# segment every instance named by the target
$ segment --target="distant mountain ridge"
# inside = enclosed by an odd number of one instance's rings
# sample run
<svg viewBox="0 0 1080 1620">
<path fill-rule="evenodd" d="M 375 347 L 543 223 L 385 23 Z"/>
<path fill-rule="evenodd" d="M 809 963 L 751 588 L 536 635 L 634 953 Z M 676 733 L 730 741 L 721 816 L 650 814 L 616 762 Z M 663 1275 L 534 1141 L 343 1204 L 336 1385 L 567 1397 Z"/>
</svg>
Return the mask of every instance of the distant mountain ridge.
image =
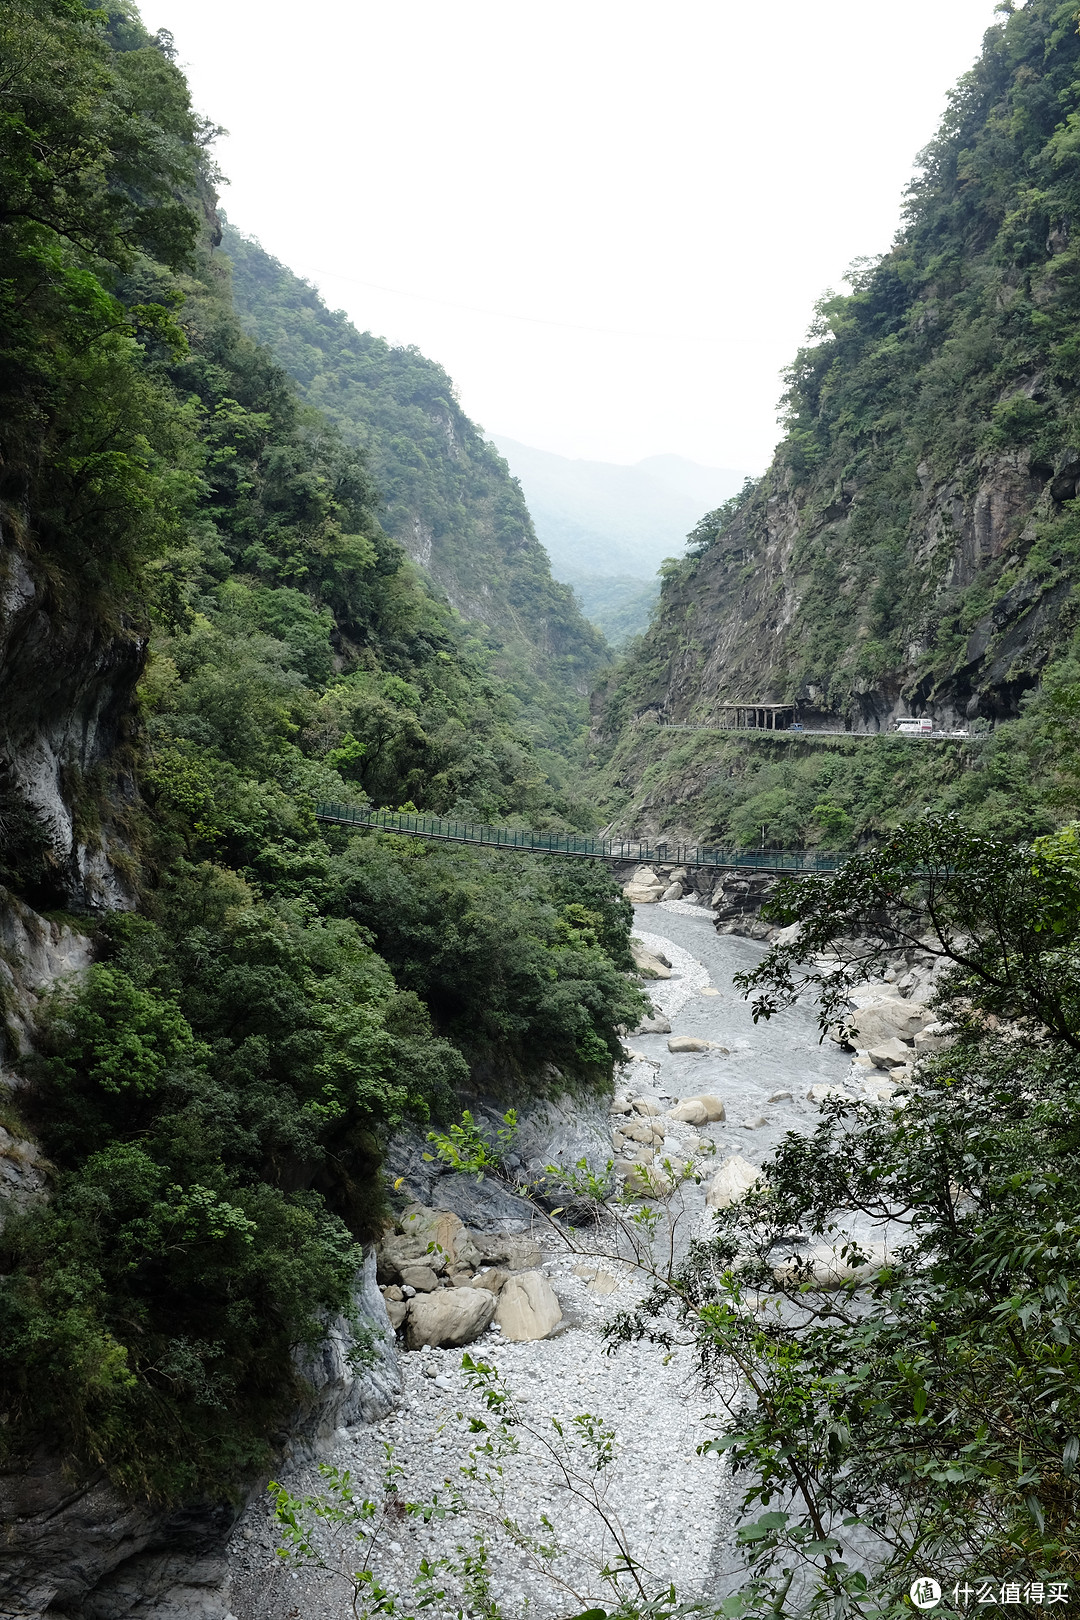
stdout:
<svg viewBox="0 0 1080 1620">
<path fill-rule="evenodd" d="M 650 579 L 665 558 L 682 552 L 685 536 L 707 510 L 715 508 L 741 488 L 746 474 L 729 469 L 706 467 L 676 455 L 656 455 L 632 465 L 566 458 L 496 434 L 493 440 L 521 484 L 539 537 L 550 557 L 556 578 L 566 577 L 562 571 Z"/>
<path fill-rule="evenodd" d="M 493 440 L 521 484 L 539 537 L 548 552 L 554 577 L 572 585 L 586 615 L 616 648 L 645 627 L 660 590 L 657 570 L 666 557 L 682 554 L 686 535 L 707 511 L 715 508 L 741 488 L 746 475 L 730 469 L 707 467 L 676 455 L 658 454 L 631 465 L 567 458 L 497 435 Z"/>
<path fill-rule="evenodd" d="M 608 654 L 602 637 L 581 613 L 571 591 L 553 577 L 520 489 L 500 456 L 458 404 L 451 377 L 415 347 L 395 347 L 369 332 L 360 332 L 342 311 L 330 311 L 315 288 L 225 221 L 222 247 L 231 262 L 233 297 L 244 326 L 292 375 L 305 402 L 327 415 L 349 441 L 362 447 L 383 500 L 382 525 L 424 570 L 495 653 L 499 673 L 510 682 L 538 736 L 559 747 L 581 728 L 586 693 Z"/>
</svg>

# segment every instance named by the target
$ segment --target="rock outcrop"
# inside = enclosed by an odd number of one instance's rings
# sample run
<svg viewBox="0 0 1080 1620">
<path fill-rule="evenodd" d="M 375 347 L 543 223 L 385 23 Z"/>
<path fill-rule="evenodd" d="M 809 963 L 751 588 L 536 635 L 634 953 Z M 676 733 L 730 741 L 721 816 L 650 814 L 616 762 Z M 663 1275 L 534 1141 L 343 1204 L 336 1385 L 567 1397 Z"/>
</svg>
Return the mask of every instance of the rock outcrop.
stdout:
<svg viewBox="0 0 1080 1620">
<path fill-rule="evenodd" d="M 75 591 L 65 604 L 14 543 L 10 524 L 0 530 L 0 836 L 5 870 L 38 905 L 94 912 L 132 907 L 133 891 L 112 856 L 131 857 L 117 822 L 136 797 L 127 755 L 132 695 L 146 657 L 146 634 L 132 623 L 114 625 L 96 617 Z"/>
<path fill-rule="evenodd" d="M 41 1452 L 22 1467 L 0 1475 L 0 1523 L 5 1527 L 0 1552 L 0 1615 L 29 1617 L 61 1612 L 94 1620 L 197 1620 L 226 1620 L 228 1609 L 223 1548 L 241 1505 L 226 1503 L 192 1504 L 170 1511 L 119 1495 L 100 1470 L 81 1485 L 74 1485 L 57 1460 Z M 375 1278 L 375 1259 L 370 1252 L 357 1279 L 354 1301 L 363 1342 L 343 1317 L 332 1322 L 317 1352 L 297 1365 L 311 1393 L 305 1407 L 297 1413 L 283 1446 L 282 1461 L 292 1465 L 321 1456 L 345 1426 L 377 1419 L 388 1411 L 400 1388 L 392 1334 Z"/>
</svg>

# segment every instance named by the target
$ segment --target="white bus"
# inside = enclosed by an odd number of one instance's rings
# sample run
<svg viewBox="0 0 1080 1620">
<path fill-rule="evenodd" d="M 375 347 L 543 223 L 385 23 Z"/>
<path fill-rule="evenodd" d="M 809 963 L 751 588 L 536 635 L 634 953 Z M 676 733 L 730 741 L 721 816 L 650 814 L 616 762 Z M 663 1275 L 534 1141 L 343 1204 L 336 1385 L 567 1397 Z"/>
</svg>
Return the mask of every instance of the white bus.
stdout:
<svg viewBox="0 0 1080 1620">
<path fill-rule="evenodd" d="M 896 727 L 898 734 L 913 736 L 930 736 L 933 731 L 933 720 L 927 717 L 920 718 L 907 718 L 898 720 Z"/>
</svg>

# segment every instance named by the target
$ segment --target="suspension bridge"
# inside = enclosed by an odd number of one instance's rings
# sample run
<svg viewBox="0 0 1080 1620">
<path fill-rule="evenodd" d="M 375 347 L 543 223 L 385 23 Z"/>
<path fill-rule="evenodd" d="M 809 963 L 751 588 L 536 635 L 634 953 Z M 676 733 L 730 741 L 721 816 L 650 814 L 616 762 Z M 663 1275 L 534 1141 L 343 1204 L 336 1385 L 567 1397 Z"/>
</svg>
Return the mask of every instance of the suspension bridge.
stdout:
<svg viewBox="0 0 1080 1620">
<path fill-rule="evenodd" d="M 358 829 L 372 829 L 417 838 L 545 855 L 680 866 L 695 868 L 766 870 L 780 874 L 825 873 L 837 870 L 847 857 L 835 851 L 736 850 L 647 841 L 573 837 L 530 830 L 448 820 L 431 816 L 330 803 L 317 805 L 316 818 L 320 823 Z"/>
</svg>

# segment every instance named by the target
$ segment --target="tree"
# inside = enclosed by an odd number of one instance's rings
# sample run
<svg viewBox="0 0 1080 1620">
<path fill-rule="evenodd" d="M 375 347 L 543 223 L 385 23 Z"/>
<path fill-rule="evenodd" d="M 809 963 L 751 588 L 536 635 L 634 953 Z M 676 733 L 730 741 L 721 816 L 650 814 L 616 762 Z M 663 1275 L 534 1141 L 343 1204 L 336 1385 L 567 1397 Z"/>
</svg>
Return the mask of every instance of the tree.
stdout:
<svg viewBox="0 0 1080 1620">
<path fill-rule="evenodd" d="M 942 1009 L 965 1025 L 989 1014 L 1018 1021 L 1036 1033 L 1042 1028 L 1071 1051 L 1080 1051 L 1080 867 L 1076 825 L 1026 847 L 969 831 L 956 816 L 929 816 L 890 835 L 879 848 L 854 856 L 835 877 L 808 877 L 783 883 L 770 905 L 769 915 L 784 926 L 798 925 L 797 937 L 773 948 L 760 966 L 737 981 L 754 999 L 754 1019 L 768 1016 L 811 990 L 818 994 L 821 1027 L 843 1021 L 850 986 L 881 975 L 889 955 L 916 947 L 949 966 L 940 991 Z"/>
<path fill-rule="evenodd" d="M 952 820 L 928 818 L 827 878 L 787 883 L 769 909 L 772 920 L 800 926 L 797 940 L 777 945 L 741 983 L 764 1019 L 802 994 L 818 995 L 823 1029 L 842 1017 L 849 987 L 880 972 L 890 954 L 915 945 L 949 962 L 938 1005 L 957 1024 L 957 1045 L 918 1066 L 917 1077 L 893 1106 L 833 1099 L 811 1138 L 789 1134 L 746 1201 L 718 1214 L 712 1239 L 695 1247 L 673 1288 L 659 1289 L 621 1333 L 693 1337 L 706 1379 L 724 1398 L 727 1420 L 717 1442 L 746 1482 L 742 1528 L 754 1600 L 781 1611 L 788 1601 L 870 1614 L 903 1613 L 910 1578 L 933 1569 L 947 1586 L 981 1575 L 1044 1581 L 1080 1573 L 1076 1538 L 1080 1434 L 1080 1137 L 1077 1132 L 1080 861 L 1076 827 L 1018 849 L 970 834 Z M 742 1374 L 739 1392 L 723 1396 L 732 1365 Z"/>
</svg>

